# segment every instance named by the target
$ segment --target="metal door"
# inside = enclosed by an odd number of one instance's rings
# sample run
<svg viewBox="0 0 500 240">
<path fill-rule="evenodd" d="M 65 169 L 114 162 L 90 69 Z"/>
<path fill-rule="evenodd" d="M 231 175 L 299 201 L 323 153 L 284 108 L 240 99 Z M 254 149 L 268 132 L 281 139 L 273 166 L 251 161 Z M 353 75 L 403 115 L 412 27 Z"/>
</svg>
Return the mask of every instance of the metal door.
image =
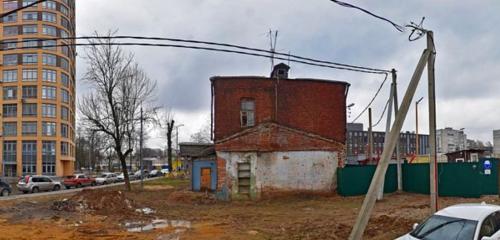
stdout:
<svg viewBox="0 0 500 240">
<path fill-rule="evenodd" d="M 201 173 L 200 172 L 201 177 L 200 190 L 203 191 L 211 190 L 211 172 L 212 172 L 211 168 L 202 168 L 200 169 Z"/>
</svg>

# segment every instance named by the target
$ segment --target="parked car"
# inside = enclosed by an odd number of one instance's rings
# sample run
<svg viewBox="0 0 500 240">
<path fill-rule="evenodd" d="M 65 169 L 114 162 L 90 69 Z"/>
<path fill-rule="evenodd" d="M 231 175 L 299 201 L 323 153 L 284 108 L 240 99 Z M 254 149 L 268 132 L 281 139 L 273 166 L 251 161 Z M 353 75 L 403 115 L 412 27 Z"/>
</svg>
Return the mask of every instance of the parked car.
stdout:
<svg viewBox="0 0 500 240">
<path fill-rule="evenodd" d="M 164 168 L 159 171 L 164 175 L 168 174 L 169 173 L 169 169 L 168 168 Z"/>
<path fill-rule="evenodd" d="M 422 240 L 420 239 L 433 240 L 464 239 L 471 240 L 496 240 L 500 239 L 500 206 L 481 203 L 483 204 L 460 204 L 451 206 L 443 209 L 437 212 L 426 220 L 421 224 L 414 224 L 414 230 L 396 240 Z"/>
<path fill-rule="evenodd" d="M 1 177 L 0 180 L 0 197 L 4 197 L 8 196 L 12 193 L 12 189 L 9 183 L 3 179 Z"/>
<path fill-rule="evenodd" d="M 25 176 L 20 179 L 17 185 L 18 190 L 24 193 L 37 193 L 41 191 L 58 191 L 62 188 L 62 183 L 59 181 L 51 177 L 47 176 Z"/>
<path fill-rule="evenodd" d="M 137 179 L 141 179 L 141 170 L 139 170 L 134 173 L 134 177 Z M 149 171 L 147 170 L 143 170 L 143 178 L 147 178 L 149 174 L 148 175 Z"/>
<path fill-rule="evenodd" d="M 124 174 L 122 173 L 117 176 L 118 182 L 124 182 Z M 129 171 L 129 179 L 130 181 L 135 180 L 136 180 L 136 178 L 134 174 L 131 174 Z"/>
<path fill-rule="evenodd" d="M 96 184 L 96 180 L 93 178 L 91 178 L 83 174 L 76 174 L 72 176 L 70 176 L 64 179 L 64 184 L 66 188 L 66 189 L 70 189 L 72 187 L 78 188 L 86 186 L 95 186 Z"/>
<path fill-rule="evenodd" d="M 158 177 L 164 174 L 161 173 L 161 172 L 155 169 L 151 171 L 148 176 L 151 177 Z"/>
<path fill-rule="evenodd" d="M 112 173 L 102 173 L 100 176 L 95 179 L 96 183 L 100 185 L 109 184 L 113 183 L 118 182 L 118 178 L 116 174 Z"/>
</svg>

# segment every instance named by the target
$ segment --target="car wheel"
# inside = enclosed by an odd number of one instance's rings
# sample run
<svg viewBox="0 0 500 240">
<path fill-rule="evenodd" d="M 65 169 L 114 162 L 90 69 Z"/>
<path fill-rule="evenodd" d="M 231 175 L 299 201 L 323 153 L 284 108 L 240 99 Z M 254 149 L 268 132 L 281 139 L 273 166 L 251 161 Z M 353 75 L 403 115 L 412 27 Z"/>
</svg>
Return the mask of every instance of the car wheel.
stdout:
<svg viewBox="0 0 500 240">
<path fill-rule="evenodd" d="M 53 191 L 59 191 L 61 187 L 59 185 L 55 185 L 53 189 Z"/>
<path fill-rule="evenodd" d="M 104 180 L 103 185 L 107 185 L 108 183 L 109 182 L 105 181 Z"/>
<path fill-rule="evenodd" d="M 65 186 L 66 189 L 70 189 L 72 187 L 68 186 Z"/>
<path fill-rule="evenodd" d="M 29 192 L 27 191 L 23 191 L 22 190 L 23 194 L 27 194 Z"/>
<path fill-rule="evenodd" d="M 76 188 L 81 188 L 82 186 L 81 182 L 80 184 L 79 182 L 76 186 Z"/>
<path fill-rule="evenodd" d="M 96 186 L 97 185 L 96 182 L 92 182 L 91 185 L 92 186 Z"/>
<path fill-rule="evenodd" d="M 32 189 L 32 193 L 38 193 L 39 192 L 39 188 L 38 187 L 35 187 Z"/>
<path fill-rule="evenodd" d="M 3 189 L 1 193 L 0 192 L 0 196 L 6 197 L 10 195 L 10 193 L 7 189 Z"/>
</svg>

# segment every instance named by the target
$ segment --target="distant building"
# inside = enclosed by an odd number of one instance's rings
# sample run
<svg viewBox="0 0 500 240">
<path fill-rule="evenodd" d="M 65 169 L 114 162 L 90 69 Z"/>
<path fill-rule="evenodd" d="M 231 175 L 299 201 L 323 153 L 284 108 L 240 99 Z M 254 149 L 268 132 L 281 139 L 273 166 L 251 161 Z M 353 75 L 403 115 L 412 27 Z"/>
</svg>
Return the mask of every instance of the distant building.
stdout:
<svg viewBox="0 0 500 240">
<path fill-rule="evenodd" d="M 347 126 L 347 164 L 355 164 L 366 163 L 368 156 L 368 131 L 363 131 L 363 124 L 359 123 L 348 123 Z M 399 146 L 401 159 L 416 155 L 416 134 L 411 132 L 400 133 Z M 374 131 L 373 134 L 374 143 L 373 152 L 373 157 L 378 160 L 383 151 L 385 138 L 385 132 L 380 132 Z M 424 155 L 429 154 L 429 135 L 419 134 L 419 151 L 418 155 Z M 396 159 L 395 152 L 391 158 Z"/>
<path fill-rule="evenodd" d="M 477 162 L 482 158 L 486 156 L 484 150 L 476 149 L 469 149 L 465 150 L 461 150 L 453 152 L 448 153 L 444 154 L 448 157 L 448 162 Z"/>
<path fill-rule="evenodd" d="M 437 130 L 437 153 L 444 154 L 463 150 L 467 150 L 467 136 L 463 130 L 456 130 L 452 128 L 447 127 L 447 128 Z"/>
<path fill-rule="evenodd" d="M 496 157 L 500 157 L 500 130 L 494 130 L 493 133 L 493 155 Z"/>
</svg>

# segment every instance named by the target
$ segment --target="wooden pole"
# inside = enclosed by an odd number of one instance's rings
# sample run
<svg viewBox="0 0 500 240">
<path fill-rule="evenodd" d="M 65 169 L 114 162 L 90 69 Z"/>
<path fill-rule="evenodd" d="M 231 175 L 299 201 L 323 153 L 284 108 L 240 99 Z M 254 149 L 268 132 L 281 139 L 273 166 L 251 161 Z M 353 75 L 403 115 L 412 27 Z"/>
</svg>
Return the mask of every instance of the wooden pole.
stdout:
<svg viewBox="0 0 500 240">
<path fill-rule="evenodd" d="M 399 136 L 398 135 L 398 140 L 396 144 L 396 153 L 397 167 L 398 187 L 398 191 L 403 191 L 402 170 L 400 154 Z M 397 74 L 395 69 L 392 69 L 392 87 L 394 91 L 393 97 L 394 105 L 394 110 L 395 116 L 397 116 L 399 109 L 398 100 L 397 79 Z"/>
<path fill-rule="evenodd" d="M 368 222 L 376 200 L 376 195 L 379 190 L 387 169 L 389 160 L 399 139 L 399 135 L 410 106 L 418 84 L 428 60 L 430 52 L 426 49 L 423 53 L 416 68 L 406 92 L 401 106 L 391 129 L 388 141 L 384 148 L 379 164 L 378 164 L 368 191 L 358 215 L 354 226 L 349 238 L 351 240 L 358 240 L 362 239 L 363 234 Z"/>
<path fill-rule="evenodd" d="M 436 56 L 433 33 L 432 31 L 427 31 L 427 46 L 431 53 L 428 58 L 428 75 L 429 115 L 429 134 L 430 156 L 430 187 L 431 213 L 435 213 L 438 209 L 438 191 L 437 168 L 438 168 L 437 161 L 436 134 L 436 107 L 435 84 L 435 54 Z"/>
</svg>

